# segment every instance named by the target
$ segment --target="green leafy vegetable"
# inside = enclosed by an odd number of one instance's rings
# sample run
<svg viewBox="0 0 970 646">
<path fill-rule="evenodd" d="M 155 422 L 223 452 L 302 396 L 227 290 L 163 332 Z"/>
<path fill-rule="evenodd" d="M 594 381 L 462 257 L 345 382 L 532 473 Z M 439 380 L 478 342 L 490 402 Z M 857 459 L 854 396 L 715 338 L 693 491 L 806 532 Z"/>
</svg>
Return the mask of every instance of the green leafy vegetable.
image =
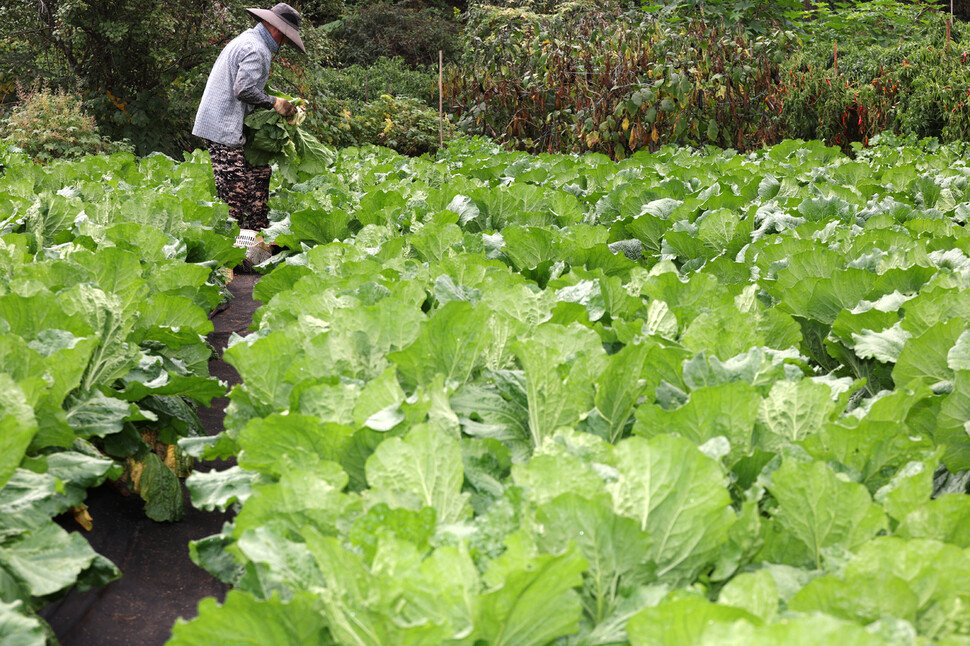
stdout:
<svg viewBox="0 0 970 646">
<path fill-rule="evenodd" d="M 246 130 L 246 141 L 244 152 L 248 162 L 255 166 L 265 166 L 276 163 L 283 177 L 291 181 L 297 181 L 302 175 L 316 175 L 326 172 L 331 166 L 334 160 L 333 152 L 328 149 L 311 134 L 295 123 L 291 123 L 273 109 L 257 109 L 248 115 L 244 122 Z"/>
</svg>

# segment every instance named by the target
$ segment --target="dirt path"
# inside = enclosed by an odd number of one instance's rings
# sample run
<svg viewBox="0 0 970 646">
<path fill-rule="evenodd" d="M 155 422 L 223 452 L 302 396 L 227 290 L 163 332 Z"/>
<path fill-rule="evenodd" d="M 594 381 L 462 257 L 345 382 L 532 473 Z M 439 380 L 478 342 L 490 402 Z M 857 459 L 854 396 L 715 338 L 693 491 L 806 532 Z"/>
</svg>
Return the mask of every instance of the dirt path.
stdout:
<svg viewBox="0 0 970 646">
<path fill-rule="evenodd" d="M 164 644 L 177 617 L 194 618 L 199 600 L 208 595 L 223 599 L 228 587 L 191 562 L 188 551 L 188 542 L 219 532 L 229 513 L 199 511 L 190 505 L 186 491 L 186 518 L 178 523 L 157 523 L 145 517 L 142 501 L 136 496 L 123 496 L 116 488 L 106 485 L 89 492 L 87 502 L 95 527 L 84 535 L 96 551 L 113 561 L 123 572 L 122 578 L 106 587 L 83 592 L 72 591 L 62 599 L 44 608 L 40 614 L 50 623 L 63 646 L 154 646 Z M 235 298 L 228 307 L 211 318 L 215 329 L 207 338 L 221 355 L 231 334 L 235 332 L 245 335 L 259 303 L 252 300 L 252 290 L 258 276 L 238 275 L 229 286 Z M 222 430 L 227 398 L 215 399 L 211 408 L 198 411 L 208 434 L 213 435 Z M 239 382 L 238 372 L 221 360 L 212 360 L 209 365 L 211 374 L 232 385 Z M 196 465 L 199 470 L 223 469 L 232 463 L 219 461 Z"/>
</svg>

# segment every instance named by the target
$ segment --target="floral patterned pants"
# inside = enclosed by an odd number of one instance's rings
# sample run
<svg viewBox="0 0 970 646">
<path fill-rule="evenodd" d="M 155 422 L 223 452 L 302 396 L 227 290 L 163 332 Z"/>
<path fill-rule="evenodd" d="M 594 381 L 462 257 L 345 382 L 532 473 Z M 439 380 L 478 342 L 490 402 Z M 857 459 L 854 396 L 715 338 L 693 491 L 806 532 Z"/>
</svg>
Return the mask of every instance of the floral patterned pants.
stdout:
<svg viewBox="0 0 970 646">
<path fill-rule="evenodd" d="M 253 166 L 246 160 L 242 146 L 232 146 L 206 141 L 211 160 L 218 197 L 230 206 L 230 216 L 234 218 L 242 229 L 250 229 L 258 231 L 269 226 L 268 212 L 269 184 L 272 170 L 270 166 Z"/>
</svg>

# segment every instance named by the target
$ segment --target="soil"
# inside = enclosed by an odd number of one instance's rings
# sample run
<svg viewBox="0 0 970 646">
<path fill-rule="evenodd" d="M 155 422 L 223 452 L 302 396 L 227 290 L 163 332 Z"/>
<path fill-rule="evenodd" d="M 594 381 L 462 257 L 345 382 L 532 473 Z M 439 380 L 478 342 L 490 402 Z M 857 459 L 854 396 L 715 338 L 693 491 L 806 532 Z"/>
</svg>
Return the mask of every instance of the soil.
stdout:
<svg viewBox="0 0 970 646">
<path fill-rule="evenodd" d="M 123 577 L 105 587 L 82 592 L 73 589 L 66 596 L 44 608 L 40 613 L 49 623 L 63 646 L 152 646 L 165 644 L 177 618 L 191 619 L 197 615 L 197 604 L 202 598 L 212 596 L 222 601 L 229 588 L 189 560 L 188 542 L 218 533 L 232 512 L 204 512 L 191 507 L 186 491 L 186 519 L 173 523 L 159 523 L 146 518 L 140 497 L 125 494 L 109 483 L 90 491 L 85 502 L 94 521 L 93 530 L 85 532 L 71 520 L 61 519 L 67 529 L 82 531 L 94 550 L 114 562 L 122 571 Z M 227 307 L 211 316 L 215 329 L 207 338 L 220 357 L 232 333 L 247 334 L 253 314 L 260 303 L 252 300 L 252 291 L 259 275 L 236 275 L 229 288 L 234 297 Z M 227 398 L 214 399 L 211 407 L 199 409 L 199 416 L 207 433 L 213 436 L 222 430 Z M 210 373 L 232 386 L 240 382 L 238 372 L 220 359 L 214 359 L 209 363 Z M 196 470 L 224 469 L 232 465 L 232 460 L 197 463 Z"/>
</svg>

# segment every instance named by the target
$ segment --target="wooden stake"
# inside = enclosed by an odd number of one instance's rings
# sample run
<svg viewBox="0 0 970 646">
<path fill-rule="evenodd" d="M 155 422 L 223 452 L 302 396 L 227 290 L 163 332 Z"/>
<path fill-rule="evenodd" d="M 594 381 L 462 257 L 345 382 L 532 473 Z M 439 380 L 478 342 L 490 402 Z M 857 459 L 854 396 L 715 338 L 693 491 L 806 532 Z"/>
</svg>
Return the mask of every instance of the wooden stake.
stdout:
<svg viewBox="0 0 970 646">
<path fill-rule="evenodd" d="M 838 54 L 837 41 L 834 41 L 834 67 L 835 75 L 838 76 Z"/>
<path fill-rule="evenodd" d="M 951 31 L 951 24 L 952 15 L 947 19 L 946 28 L 946 52 L 948 56 L 950 51 Z"/>
<path fill-rule="evenodd" d="M 439 130 L 440 146 L 443 147 L 443 50 L 439 50 Z"/>
</svg>

